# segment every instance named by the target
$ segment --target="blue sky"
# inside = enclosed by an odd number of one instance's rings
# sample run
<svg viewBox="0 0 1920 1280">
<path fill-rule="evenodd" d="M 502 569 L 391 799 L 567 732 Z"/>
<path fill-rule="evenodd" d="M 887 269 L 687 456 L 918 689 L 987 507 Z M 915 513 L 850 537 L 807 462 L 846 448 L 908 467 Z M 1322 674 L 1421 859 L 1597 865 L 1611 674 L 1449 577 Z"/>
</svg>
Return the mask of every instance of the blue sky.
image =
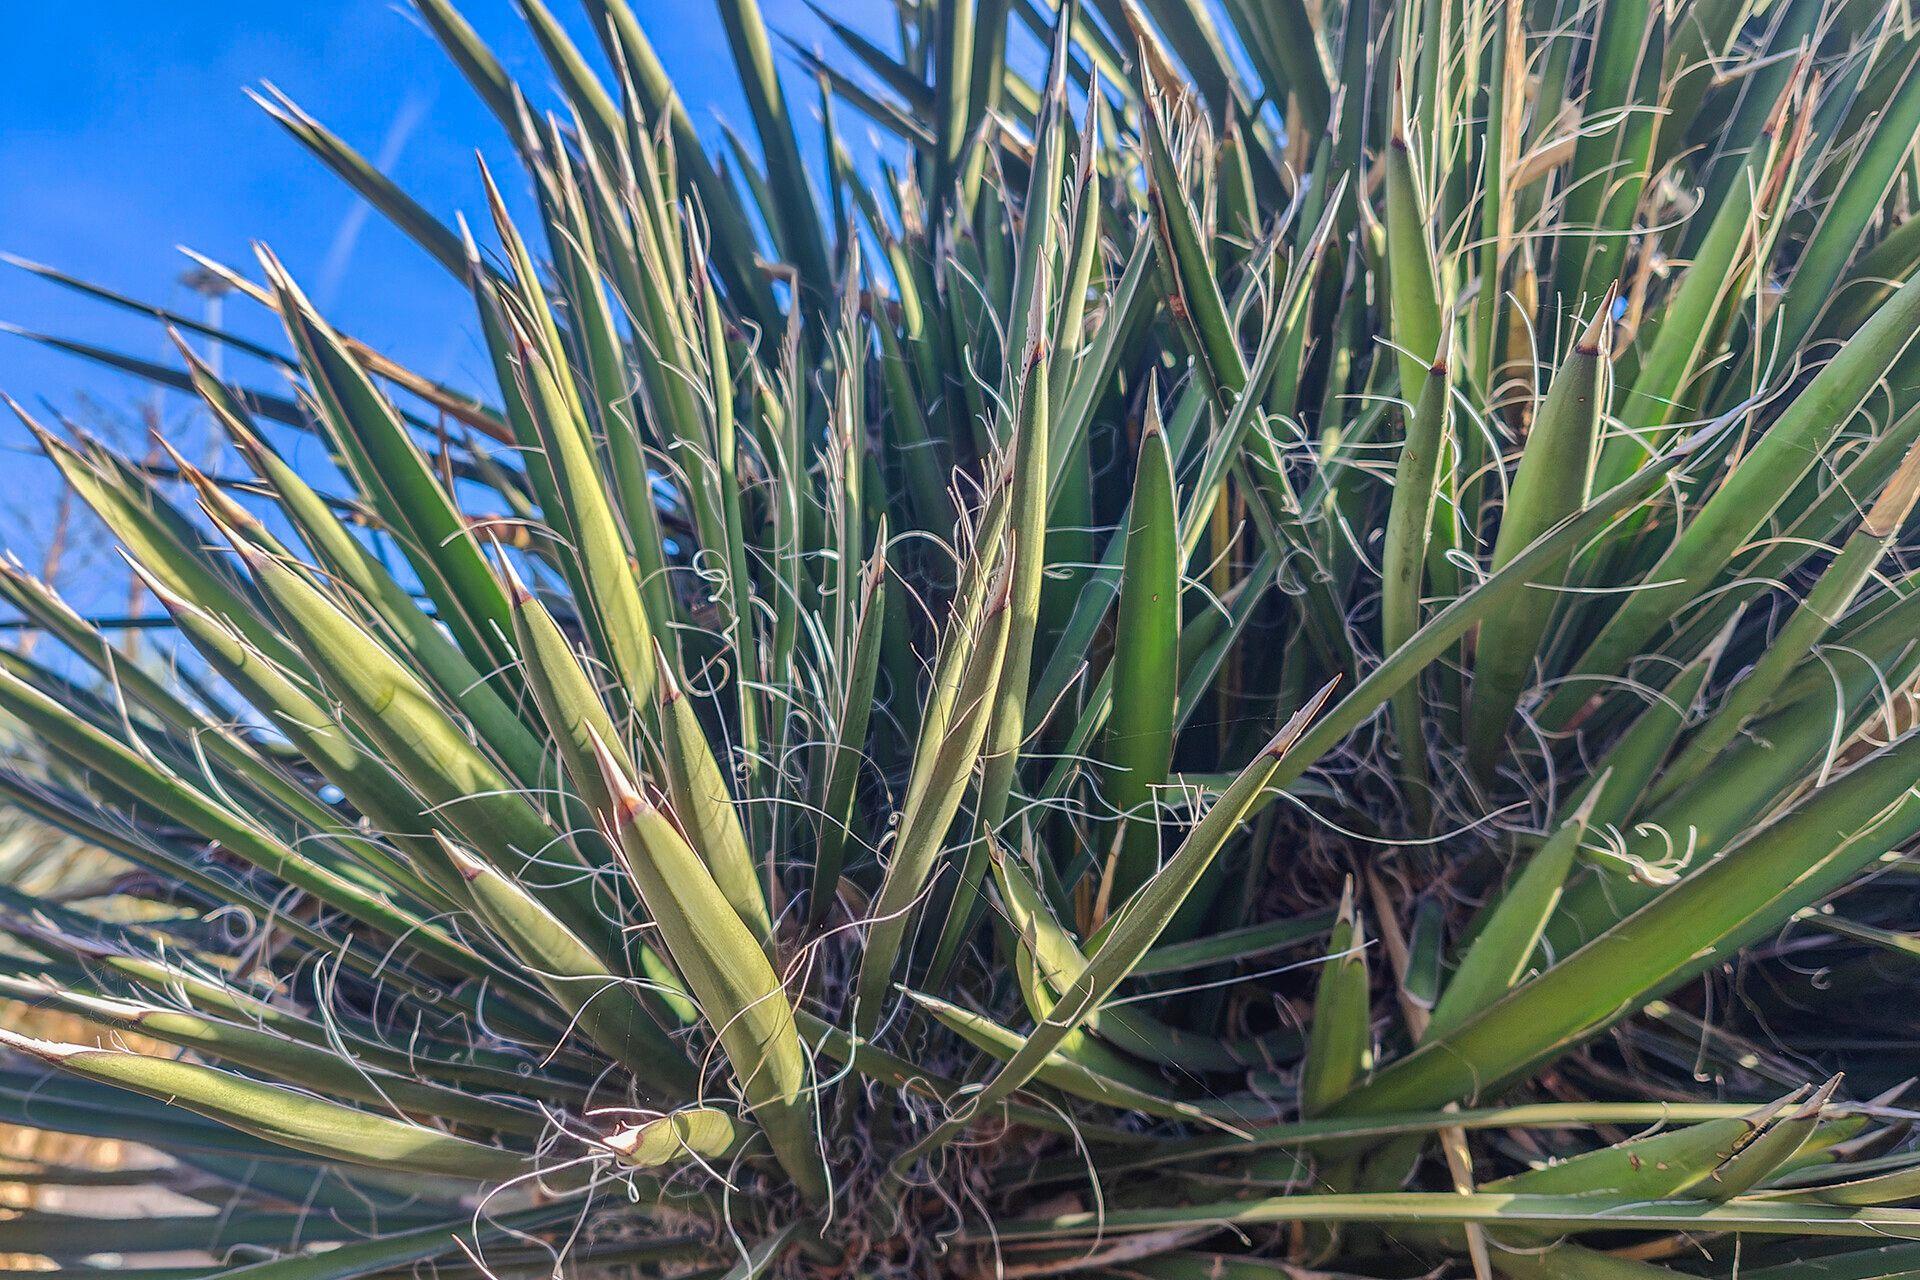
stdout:
<svg viewBox="0 0 1920 1280">
<path fill-rule="evenodd" d="M 194 312 L 199 303 L 176 281 L 188 264 L 174 248 L 183 244 L 235 265 L 251 265 L 251 242 L 268 242 L 336 324 L 437 376 L 456 382 L 477 377 L 483 367 L 461 287 L 378 218 L 355 213 L 356 199 L 244 96 L 243 88 L 269 80 L 364 153 L 387 159 L 397 180 L 441 216 L 481 209 L 474 149 L 519 183 L 499 130 L 405 4 L 389 0 L 304 0 L 268 5 L 239 0 L 95 0 L 85 4 L 15 6 L 0 48 L 0 250 L 43 262 L 144 299 Z M 707 136 L 718 116 L 747 124 L 711 0 L 634 0 L 636 10 Z M 0 334 L 0 388 L 31 406 L 41 398 L 84 417 L 134 413 L 148 396 L 139 383 Z M 165 342 L 157 328 L 0 265 L 0 320 L 158 358 Z M 0 443 L 0 539 L 26 554 L 49 517 L 54 492 L 43 468 L 19 452 L 22 437 L 7 417 Z M 525 87 L 545 91 L 552 82 L 509 0 L 464 0 L 464 12 Z M 822 31 L 801 0 L 762 0 L 770 27 L 815 45 Z M 877 23 L 883 0 L 836 0 L 834 11 L 862 26 Z M 583 46 L 598 51 L 573 0 L 553 0 Z M 257 317 L 234 312 L 243 331 L 265 333 Z M 235 363 L 236 378 L 260 372 Z"/>
</svg>

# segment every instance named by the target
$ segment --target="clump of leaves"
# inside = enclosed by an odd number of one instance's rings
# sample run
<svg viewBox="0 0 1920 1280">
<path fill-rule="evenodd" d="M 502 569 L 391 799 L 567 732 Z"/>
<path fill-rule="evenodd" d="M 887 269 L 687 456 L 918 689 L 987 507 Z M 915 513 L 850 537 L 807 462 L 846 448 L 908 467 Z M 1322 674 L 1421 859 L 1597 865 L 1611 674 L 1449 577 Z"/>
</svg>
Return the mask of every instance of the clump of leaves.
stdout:
<svg viewBox="0 0 1920 1280">
<path fill-rule="evenodd" d="M 261 98 L 287 130 L 469 288 L 494 379 L 477 394 L 437 385 L 329 323 L 276 258 L 210 269 L 285 328 L 275 348 L 157 312 L 182 335 L 176 366 L 59 343 L 194 396 L 232 442 L 231 468 L 137 459 L 21 411 L 165 612 L 139 661 L 36 578 L 7 568 L 0 591 L 52 645 L 0 654 L 0 705 L 39 745 L 0 781 L 12 804 L 139 868 L 103 899 L 4 891 L 0 995 L 85 1018 L 98 1044 L 6 1035 L 0 1101 L 10 1122 L 141 1142 L 169 1158 L 149 1176 L 225 1210 L 116 1226 L 40 1212 L 0 1221 L 0 1246 L 75 1262 L 104 1250 L 201 1249 L 259 1280 L 349 1280 L 438 1260 L 457 1273 L 1242 1277 L 1346 1275 L 1869 1277 L 1920 1268 L 1920 1160 L 1897 1096 L 1909 1069 L 1920 735 L 1910 731 L 1920 594 L 1906 539 L 1920 474 L 1920 222 L 1913 219 L 1920 46 L 1904 8 L 1855 0 L 1497 3 L 942 0 L 898 6 L 890 31 L 827 14 L 838 52 L 792 51 L 819 86 L 818 125 L 802 125 L 754 0 L 718 0 L 754 129 L 710 156 L 625 0 L 589 0 L 590 50 L 536 0 L 522 3 L 561 97 L 545 111 L 443 0 L 420 13 L 517 147 L 537 214 L 516 224 L 501 197 L 450 226 L 284 96 Z M 225 381 L 202 354 L 211 341 L 283 375 Z M 858 162 L 840 132 L 855 114 L 882 142 Z"/>
</svg>

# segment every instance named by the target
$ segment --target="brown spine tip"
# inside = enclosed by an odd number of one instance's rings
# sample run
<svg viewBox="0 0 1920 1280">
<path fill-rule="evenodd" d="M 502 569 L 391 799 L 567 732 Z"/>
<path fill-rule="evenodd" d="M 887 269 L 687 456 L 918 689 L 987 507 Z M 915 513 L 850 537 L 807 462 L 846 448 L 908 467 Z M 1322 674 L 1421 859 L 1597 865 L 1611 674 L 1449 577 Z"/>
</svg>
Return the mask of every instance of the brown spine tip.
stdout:
<svg viewBox="0 0 1920 1280">
<path fill-rule="evenodd" d="M 1157 412 L 1149 412 L 1141 424 L 1140 439 L 1143 444 L 1150 438 L 1160 437 L 1164 435 L 1164 430 L 1160 416 Z"/>
<path fill-rule="evenodd" d="M 464 882 L 471 883 L 479 878 L 486 871 L 486 865 L 467 850 L 449 840 L 444 834 L 434 831 L 433 837 Z"/>
<path fill-rule="evenodd" d="M 225 526 L 223 530 L 227 535 L 233 550 L 240 560 L 251 570 L 258 571 L 270 567 L 270 558 L 259 548 L 241 537 L 237 536 L 237 531 Z M 221 523 L 215 514 L 215 523 Z"/>
<path fill-rule="evenodd" d="M 217 513 L 218 518 L 236 531 L 246 533 L 264 533 L 265 529 L 263 522 L 246 509 L 216 488 L 210 481 L 202 482 L 188 477 L 201 493 L 203 505 L 211 513 Z"/>
<path fill-rule="evenodd" d="M 1265 749 L 1264 754 L 1277 759 L 1287 754 L 1327 703 L 1340 682 L 1341 677 L 1336 675 L 1320 688 L 1307 704 L 1293 714 L 1274 736 Z"/>
<path fill-rule="evenodd" d="M 632 826 L 648 808 L 646 802 L 638 793 L 630 792 L 616 795 L 612 812 L 608 816 L 610 820 L 608 829 L 616 834 Z"/>
<path fill-rule="evenodd" d="M 517 573 L 510 559 L 504 552 L 496 538 L 492 538 L 505 582 L 506 592 L 510 606 L 518 611 L 534 601 L 534 596 Z"/>
<path fill-rule="evenodd" d="M 1389 143 L 1405 147 L 1404 137 L 1408 122 L 1408 111 L 1405 68 L 1401 61 L 1395 60 L 1393 67 L 1388 104 L 1392 124 Z"/>
<path fill-rule="evenodd" d="M 1736 1143 L 1736 1151 L 1750 1142 L 1809 1094 L 1810 1086 L 1802 1085 L 1783 1097 L 1772 1101 L 1741 1117 L 1741 1121 L 1747 1128 L 1747 1133 Z"/>
<path fill-rule="evenodd" d="M 1845 1077 L 1845 1072 L 1837 1072 L 1823 1083 L 1794 1115 L 1792 1119 L 1809 1120 L 1817 1118 L 1832 1100 Z"/>
<path fill-rule="evenodd" d="M 617 833 L 625 829 L 651 807 L 629 779 L 625 770 L 609 747 L 592 727 L 588 726 L 589 744 L 613 805 L 611 813 L 603 815 L 611 832 Z"/>
<path fill-rule="evenodd" d="M 1761 131 L 1763 138 L 1770 141 L 1779 136 L 1791 105 L 1798 93 L 1811 55 L 1811 50 L 1803 50 L 1796 62 L 1794 69 L 1772 107 Z"/>
<path fill-rule="evenodd" d="M 482 258 L 477 242 L 463 213 L 456 213 L 456 221 L 458 233 L 461 239 L 470 281 L 480 277 L 482 270 Z"/>
<path fill-rule="evenodd" d="M 1575 352 L 1580 355 L 1590 357 L 1599 357 L 1606 351 L 1613 326 L 1612 312 L 1619 293 L 1619 285 L 1616 281 L 1607 290 L 1596 313 L 1586 326 L 1576 343 Z"/>
<path fill-rule="evenodd" d="M 659 702 L 663 707 L 670 706 L 684 696 L 683 692 L 676 678 L 675 673 L 662 644 L 656 636 L 653 643 L 654 656 L 659 685 Z"/>
<path fill-rule="evenodd" d="M 502 313 L 506 323 L 507 335 L 512 343 L 515 355 L 523 365 L 529 362 L 534 353 L 530 334 L 525 331 L 518 317 L 503 309 Z"/>
<path fill-rule="evenodd" d="M 1448 372 L 1452 352 L 1454 348 L 1454 336 L 1456 319 L 1454 310 L 1450 305 L 1441 314 L 1439 332 L 1437 337 L 1433 359 L 1429 367 L 1432 374 L 1443 376 Z"/>
</svg>

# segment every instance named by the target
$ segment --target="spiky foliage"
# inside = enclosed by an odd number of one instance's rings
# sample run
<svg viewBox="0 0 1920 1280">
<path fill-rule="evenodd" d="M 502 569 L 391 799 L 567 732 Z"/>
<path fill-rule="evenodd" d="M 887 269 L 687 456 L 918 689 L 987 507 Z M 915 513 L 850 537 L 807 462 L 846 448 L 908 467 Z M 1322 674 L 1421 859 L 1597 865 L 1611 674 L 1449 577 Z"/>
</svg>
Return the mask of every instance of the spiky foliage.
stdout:
<svg viewBox="0 0 1920 1280">
<path fill-rule="evenodd" d="M 68 1258 L 107 1248 L 237 1247 L 249 1276 L 346 1280 L 469 1250 L 499 1273 L 568 1268 L 799 1276 L 1408 1274 L 1868 1276 L 1920 1267 L 1920 1162 L 1895 1099 L 1913 1029 L 1908 849 L 1920 829 L 1920 735 L 1907 730 L 1920 604 L 1902 542 L 1919 479 L 1920 223 L 1910 218 L 1920 52 L 1903 9 L 1868 0 L 1349 3 L 903 2 L 890 33 L 835 26 L 840 52 L 798 55 L 820 84 L 824 170 L 752 0 L 719 0 L 758 138 L 709 157 L 624 0 L 588 3 L 602 58 L 523 0 L 564 102 L 543 115 L 444 0 L 419 10 L 518 147 L 539 219 L 516 227 L 500 199 L 456 231 L 284 97 L 262 100 L 291 133 L 470 287 L 496 381 L 477 398 L 433 384 L 329 325 L 274 257 L 223 274 L 285 326 L 284 386 L 226 386 L 184 340 L 177 369 L 92 352 L 198 396 L 253 475 L 141 464 L 73 432 L 42 431 L 47 453 L 115 534 L 177 629 L 173 667 L 137 663 L 22 571 L 0 588 L 68 654 L 5 655 L 0 702 L 41 744 L 45 765 L 3 775 L 15 803 L 148 870 L 123 891 L 165 907 L 119 915 L 6 890 L 5 995 L 90 1019 L 102 1047 L 6 1035 L 5 1115 L 53 1130 L 134 1138 L 173 1158 L 158 1181 L 221 1186 L 225 1213 L 130 1228 L 36 1216 L 0 1222 L 0 1246 Z M 853 111 L 887 136 L 879 161 L 855 164 L 835 129 Z M 334 466 L 300 469 L 277 447 L 307 432 Z M 123 1029 L 182 1052 L 125 1051 Z"/>
</svg>

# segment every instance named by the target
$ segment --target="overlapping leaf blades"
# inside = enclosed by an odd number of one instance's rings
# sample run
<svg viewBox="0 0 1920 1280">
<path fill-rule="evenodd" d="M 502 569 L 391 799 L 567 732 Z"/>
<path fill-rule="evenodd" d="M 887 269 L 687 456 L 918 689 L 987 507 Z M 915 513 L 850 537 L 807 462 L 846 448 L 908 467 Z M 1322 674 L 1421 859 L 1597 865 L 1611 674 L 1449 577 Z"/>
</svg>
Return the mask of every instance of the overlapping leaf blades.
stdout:
<svg viewBox="0 0 1920 1280">
<path fill-rule="evenodd" d="M 251 1274 L 348 1280 L 477 1247 L 502 1268 L 545 1267 L 528 1235 L 566 1244 L 574 1264 L 726 1274 L 1274 1276 L 1297 1264 L 1354 1274 L 1869 1276 L 1920 1267 L 1920 1168 L 1900 1105 L 1916 947 L 1906 854 L 1920 832 L 1912 511 L 1920 446 L 1920 234 L 1914 233 L 1920 44 L 1903 9 L 1848 0 L 1583 5 L 946 0 L 828 18 L 840 51 L 800 55 L 821 89 L 818 147 L 753 0 L 719 4 L 753 127 L 710 157 L 626 0 L 587 3 L 595 50 L 537 0 L 523 8 L 561 100 L 521 83 L 444 0 L 419 13 L 507 132 L 536 212 L 520 226 L 490 173 L 484 234 L 400 188 L 283 93 L 262 100 L 289 132 L 470 290 L 492 378 L 478 394 L 441 386 L 335 327 L 270 252 L 252 270 L 206 263 L 285 332 L 276 346 L 180 317 L 182 367 L 58 343 L 192 396 L 236 466 L 166 462 L 21 409 L 170 624 L 165 659 L 136 655 L 18 563 L 0 569 L 0 593 L 45 645 L 0 651 L 0 703 L 29 740 L 0 776 L 8 803 L 141 870 L 76 901 L 0 889 L 0 995 L 88 1019 L 98 1046 L 5 1034 L 0 1119 L 142 1143 L 172 1160 L 153 1180 L 219 1198 L 229 1215 L 153 1228 L 147 1247 L 206 1247 Z M 104 1246 L 79 1219 L 0 1219 L 0 1245 L 75 1261 Z M 883 136 L 861 161 L 840 132 L 856 115 Z M 32 269 L 117 307 L 143 305 L 47 267 Z M 255 362 L 227 384 L 204 346 Z"/>
</svg>

